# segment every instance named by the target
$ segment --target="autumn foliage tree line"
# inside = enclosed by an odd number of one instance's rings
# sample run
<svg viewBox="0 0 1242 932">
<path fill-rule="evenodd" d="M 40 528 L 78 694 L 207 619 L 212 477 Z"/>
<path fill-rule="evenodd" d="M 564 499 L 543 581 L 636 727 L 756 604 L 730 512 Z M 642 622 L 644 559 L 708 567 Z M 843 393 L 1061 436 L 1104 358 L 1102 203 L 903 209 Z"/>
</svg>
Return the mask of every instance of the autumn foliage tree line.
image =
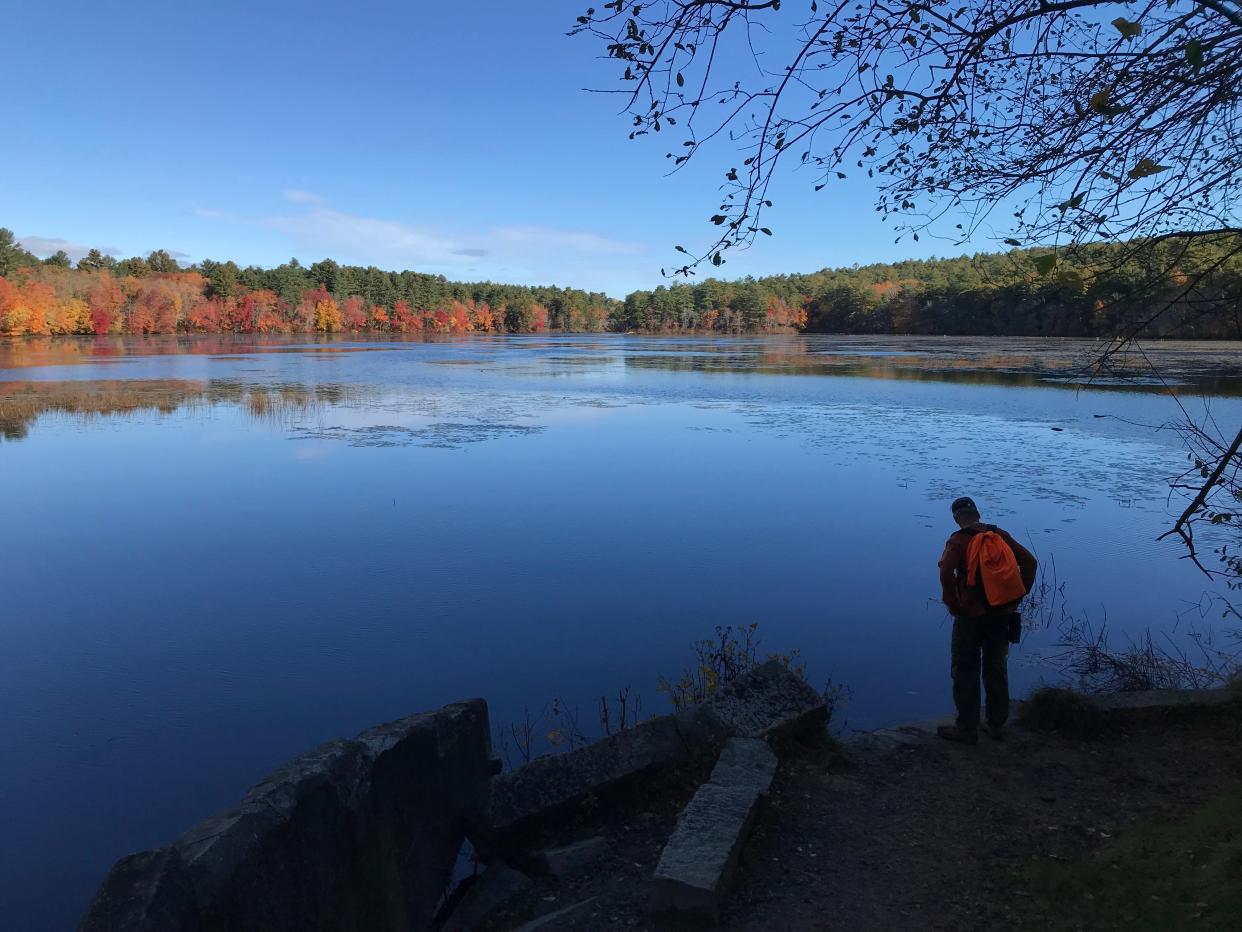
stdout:
<svg viewBox="0 0 1242 932">
<path fill-rule="evenodd" d="M 1231 241 L 1170 241 L 1142 251 L 1133 244 L 1100 244 L 1077 248 L 1071 256 L 1050 250 L 1020 250 L 940 259 L 912 260 L 730 282 L 712 279 L 634 292 L 625 299 L 618 324 L 621 329 L 668 332 L 681 331 L 755 332 L 793 329 L 825 333 L 1117 337 L 1148 321 L 1147 335 L 1193 338 L 1242 339 L 1242 238 Z"/>
<path fill-rule="evenodd" d="M 711 279 L 633 292 L 623 301 L 576 289 L 451 282 L 441 276 L 340 265 L 328 259 L 305 267 L 296 260 L 268 269 L 207 260 L 184 268 L 167 252 L 117 261 L 94 250 L 74 265 L 63 252 L 41 260 L 20 248 L 8 230 L 0 230 L 0 331 L 10 334 L 293 333 L 376 332 L 429 334 L 633 331 L 664 333 L 756 333 L 797 332 L 1115 337 L 1138 320 L 1154 319 L 1150 332 L 1192 338 L 1242 338 L 1242 265 L 1237 244 L 1172 242 L 1144 251 L 1141 263 L 1129 244 L 1099 244 L 1062 257 L 1049 250 L 1019 250 L 943 259 L 913 260 L 736 281 Z"/>
<path fill-rule="evenodd" d="M 440 276 L 339 265 L 329 259 L 305 267 L 295 260 L 269 270 L 209 260 L 184 268 L 167 252 L 157 251 L 144 258 L 116 260 L 93 250 L 74 265 L 63 252 L 41 260 L 20 248 L 8 230 L 0 230 L 0 331 L 12 334 L 91 334 L 377 332 L 441 334 L 605 330 L 616 302 L 603 294 L 563 288 L 451 282 Z"/>
</svg>

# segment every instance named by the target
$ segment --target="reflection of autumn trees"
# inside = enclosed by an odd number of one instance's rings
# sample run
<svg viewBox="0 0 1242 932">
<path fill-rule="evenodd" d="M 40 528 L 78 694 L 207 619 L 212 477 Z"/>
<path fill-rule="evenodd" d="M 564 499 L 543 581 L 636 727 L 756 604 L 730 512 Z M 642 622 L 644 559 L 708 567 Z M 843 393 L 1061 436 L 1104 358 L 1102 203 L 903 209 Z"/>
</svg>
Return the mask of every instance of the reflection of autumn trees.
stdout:
<svg viewBox="0 0 1242 932">
<path fill-rule="evenodd" d="M 89 339 L 65 340 L 47 336 L 5 340 L 0 337 L 0 369 L 55 365 L 69 365 L 129 356 L 203 355 L 210 356 L 229 355 L 239 352 L 289 352 L 318 354 L 367 351 L 367 347 L 355 345 L 336 345 L 330 341 L 305 344 L 293 343 L 286 335 L 255 335 L 243 337 L 231 334 L 183 334 L 138 340 L 122 335 L 101 336 Z"/>
<path fill-rule="evenodd" d="M 12 440 L 24 437 L 33 421 L 46 414 L 59 414 L 86 418 L 149 411 L 169 414 L 186 407 L 228 403 L 236 405 L 257 419 L 277 423 L 284 423 L 330 405 L 360 401 L 366 392 L 355 386 L 286 384 L 260 386 L 229 380 L 196 381 L 182 380 L 98 380 L 94 381 L 0 381 L 0 437 Z"/>
</svg>

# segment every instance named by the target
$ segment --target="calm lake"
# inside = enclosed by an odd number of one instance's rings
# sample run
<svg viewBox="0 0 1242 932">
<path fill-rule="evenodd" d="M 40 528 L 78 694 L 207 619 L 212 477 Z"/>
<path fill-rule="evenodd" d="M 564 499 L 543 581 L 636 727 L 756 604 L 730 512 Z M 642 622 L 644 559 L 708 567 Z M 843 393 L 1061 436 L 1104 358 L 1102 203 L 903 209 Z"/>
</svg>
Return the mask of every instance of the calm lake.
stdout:
<svg viewBox="0 0 1242 932">
<path fill-rule="evenodd" d="M 5 503 L 0 535 L 5 597 L 0 615 L 0 926 L 28 932 L 70 929 L 111 863 L 124 853 L 168 842 L 193 822 L 230 803 L 277 764 L 323 741 L 461 697 L 486 696 L 497 730 L 558 696 L 594 732 L 598 697 L 627 686 L 642 696 L 644 715 L 667 710 L 656 675 L 678 673 L 716 625 L 760 623 L 761 652 L 800 649 L 814 686 L 833 678 L 853 692 L 837 723 L 864 729 L 950 710 L 947 619 L 938 599 L 936 560 L 952 526 L 947 503 L 965 493 L 1052 566 L 1069 610 L 1103 621 L 1119 636 L 1199 621 L 1204 581 L 1170 542 L 1156 543 L 1173 510 L 1164 480 L 1187 464 L 1175 434 L 1152 429 L 1179 416 L 1176 403 L 1154 380 L 1110 376 L 1078 389 L 1075 369 L 1096 345 L 1075 341 L 805 337 L 706 339 L 600 335 L 490 338 L 418 342 L 115 338 L 0 343 L 0 473 Z M 1242 420 L 1242 344 L 1153 344 L 1148 351 L 1193 414 L 1209 410 L 1224 425 Z M 1053 629 L 1034 633 L 1012 654 L 1014 692 L 1054 674 L 1038 660 L 1057 640 Z"/>
</svg>

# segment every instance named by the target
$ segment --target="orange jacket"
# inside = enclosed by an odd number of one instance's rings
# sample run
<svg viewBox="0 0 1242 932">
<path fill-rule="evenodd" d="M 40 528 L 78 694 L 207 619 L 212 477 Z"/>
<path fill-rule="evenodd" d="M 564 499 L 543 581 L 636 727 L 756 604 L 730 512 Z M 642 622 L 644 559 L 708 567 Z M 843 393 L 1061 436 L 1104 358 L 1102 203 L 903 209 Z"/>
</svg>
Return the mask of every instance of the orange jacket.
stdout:
<svg viewBox="0 0 1242 932">
<path fill-rule="evenodd" d="M 949 537 L 939 562 L 940 577 L 942 588 L 942 600 L 952 615 L 956 617 L 979 617 L 989 614 L 1007 614 L 1016 606 L 990 607 L 984 597 L 981 586 L 971 587 L 966 584 L 967 568 L 967 550 L 970 540 L 978 530 L 993 530 L 1012 548 L 1028 593 L 1035 582 L 1038 563 L 1035 557 L 1002 529 L 991 525 L 976 524 L 973 528 L 959 530 Z"/>
</svg>

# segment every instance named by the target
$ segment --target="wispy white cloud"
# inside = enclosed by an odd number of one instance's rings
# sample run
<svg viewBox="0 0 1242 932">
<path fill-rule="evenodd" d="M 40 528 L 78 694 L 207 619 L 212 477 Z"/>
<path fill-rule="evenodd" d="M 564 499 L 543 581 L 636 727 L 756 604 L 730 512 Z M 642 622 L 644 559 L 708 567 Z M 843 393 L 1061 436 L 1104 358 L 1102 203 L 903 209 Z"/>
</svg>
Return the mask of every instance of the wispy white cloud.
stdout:
<svg viewBox="0 0 1242 932">
<path fill-rule="evenodd" d="M 496 263 L 524 265 L 568 257 L 611 257 L 640 255 L 647 250 L 643 244 L 615 239 L 596 232 L 529 225 L 495 227 L 477 231 L 453 232 L 396 220 L 351 214 L 325 206 L 314 206 L 304 212 L 264 217 L 258 224 L 285 234 L 301 249 L 380 263 L 385 262 L 401 267 L 477 265 L 483 258 Z"/>
<path fill-rule="evenodd" d="M 321 195 L 302 189 L 291 188 L 283 190 L 283 196 L 287 201 L 300 204 L 320 204 L 326 201 Z"/>
<path fill-rule="evenodd" d="M 23 236 L 19 241 L 22 247 L 40 258 L 45 258 L 63 250 L 73 260 L 77 260 L 87 255 L 91 248 L 97 248 L 104 254 L 115 256 L 120 255 L 120 250 L 114 247 L 94 247 L 76 243 L 62 238 L 46 237 L 35 235 Z"/>
<path fill-rule="evenodd" d="M 621 277 L 629 279 L 644 272 L 647 259 L 633 260 L 649 251 L 645 244 L 617 239 L 595 231 L 520 224 L 470 229 L 449 229 L 433 225 L 355 214 L 335 209 L 310 192 L 286 190 L 283 198 L 301 208 L 267 216 L 247 217 L 211 210 L 195 211 L 196 216 L 275 231 L 287 237 L 302 258 L 332 257 L 339 261 L 369 263 L 390 269 L 411 269 L 518 283 L 551 282 L 576 283 L 585 288 L 617 290 L 615 284 Z"/>
<path fill-rule="evenodd" d="M 645 247 L 637 243 L 622 241 L 591 232 L 559 229 L 535 226 L 497 227 L 491 234 L 501 241 L 524 251 L 551 253 L 568 251 L 585 255 L 636 255 L 645 251 Z"/>
<path fill-rule="evenodd" d="M 455 238 L 395 221 L 349 214 L 324 207 L 315 207 L 305 213 L 267 217 L 259 221 L 261 225 L 287 235 L 299 249 L 335 256 L 352 256 L 366 261 L 394 263 L 402 267 L 415 267 L 421 265 L 458 265 L 466 258 L 459 252 L 469 245 Z"/>
</svg>

